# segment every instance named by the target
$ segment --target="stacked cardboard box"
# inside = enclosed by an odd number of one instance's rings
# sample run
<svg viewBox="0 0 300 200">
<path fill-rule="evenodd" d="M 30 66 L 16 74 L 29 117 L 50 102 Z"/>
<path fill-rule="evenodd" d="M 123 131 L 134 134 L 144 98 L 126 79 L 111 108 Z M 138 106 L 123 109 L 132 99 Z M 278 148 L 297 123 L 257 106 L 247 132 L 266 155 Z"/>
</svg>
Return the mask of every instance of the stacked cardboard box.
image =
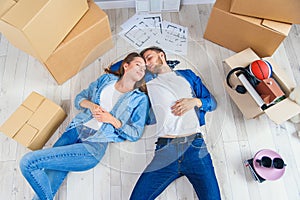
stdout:
<svg viewBox="0 0 300 200">
<path fill-rule="evenodd" d="M 272 56 L 278 47 L 289 33 L 292 24 L 284 22 L 269 20 L 260 17 L 266 17 L 264 16 L 245 16 L 246 14 L 241 15 L 242 11 L 237 14 L 232 13 L 231 10 L 237 12 L 239 5 L 249 3 L 254 5 L 246 7 L 250 10 L 257 11 L 261 9 L 267 10 L 266 8 L 272 4 L 273 8 L 274 6 L 281 7 L 276 3 L 284 1 L 271 1 L 261 0 L 254 1 L 252 0 L 217 0 L 213 7 L 204 35 L 204 38 L 209 40 L 233 51 L 239 52 L 249 47 L 253 49 L 260 57 Z M 295 6 L 297 7 L 300 3 L 298 0 Z M 287 9 L 286 5 L 282 7 Z M 285 0 L 284 4 L 288 4 Z M 299 15 L 297 12 L 293 14 Z"/>
<path fill-rule="evenodd" d="M 232 99 L 238 107 L 243 114 L 247 119 L 254 118 L 264 113 L 272 120 L 279 125 L 283 122 L 300 113 L 300 105 L 289 99 L 289 95 L 296 85 L 286 74 L 282 67 L 278 66 L 274 60 L 270 56 L 262 59 L 266 59 L 272 66 L 272 76 L 280 86 L 285 95 L 286 98 L 271 106 L 264 110 L 260 108 L 248 92 L 244 94 L 240 94 L 226 84 L 225 85 L 226 90 L 229 94 Z M 239 66 L 246 67 L 251 63 L 256 60 L 261 59 L 252 49 L 248 48 L 248 49 L 242 51 L 225 60 L 225 63 L 232 69 Z M 241 84 L 236 76 L 232 76 L 231 83 L 235 85 Z"/>
<path fill-rule="evenodd" d="M 298 0 L 242 0 L 232 0 L 230 11 L 231 12 L 238 14 L 244 15 L 261 18 L 268 19 L 276 21 L 291 23 L 300 24 L 300 16 L 299 12 L 300 8 L 300 1 Z"/>
<path fill-rule="evenodd" d="M 27 98 L 8 119 L 0 128 L 0 132 L 2 132 L 8 136 L 16 140 L 16 141 L 32 150 L 41 149 L 48 140 L 56 130 L 66 117 L 66 114 L 62 108 L 53 102 L 46 98 L 35 92 L 32 92 Z"/>
<path fill-rule="evenodd" d="M 59 85 L 70 78 L 97 58 L 107 51 L 113 46 L 108 18 L 106 14 L 101 9 L 97 7 L 93 1 L 81 0 L 42 0 L 38 1 L 32 0 L 20 0 L 16 1 L 8 0 L 1 0 L 0 7 L 0 30 L 13 45 L 38 59 L 50 72 Z M 62 56 L 65 59 L 62 61 Z"/>
</svg>

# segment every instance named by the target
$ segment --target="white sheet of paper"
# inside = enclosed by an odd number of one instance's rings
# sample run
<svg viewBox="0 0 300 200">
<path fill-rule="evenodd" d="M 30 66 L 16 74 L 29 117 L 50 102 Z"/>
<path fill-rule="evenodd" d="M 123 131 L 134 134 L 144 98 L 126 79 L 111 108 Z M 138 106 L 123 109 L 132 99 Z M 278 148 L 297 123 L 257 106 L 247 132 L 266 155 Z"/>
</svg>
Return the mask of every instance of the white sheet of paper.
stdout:
<svg viewBox="0 0 300 200">
<path fill-rule="evenodd" d="M 188 31 L 187 27 L 180 26 L 180 25 L 162 20 L 161 14 L 149 14 L 145 15 L 135 15 L 127 21 L 120 26 L 124 29 L 118 34 L 137 49 L 142 49 L 151 46 L 158 46 L 162 48 L 166 51 L 172 53 L 186 55 L 187 51 L 187 45 Z"/>
</svg>

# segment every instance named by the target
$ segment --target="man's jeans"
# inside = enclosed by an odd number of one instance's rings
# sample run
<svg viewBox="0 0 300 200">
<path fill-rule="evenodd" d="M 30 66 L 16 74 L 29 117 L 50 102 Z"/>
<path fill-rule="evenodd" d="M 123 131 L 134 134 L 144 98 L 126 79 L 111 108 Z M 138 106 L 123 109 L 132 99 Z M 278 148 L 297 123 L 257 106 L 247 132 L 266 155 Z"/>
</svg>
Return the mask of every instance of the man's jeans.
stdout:
<svg viewBox="0 0 300 200">
<path fill-rule="evenodd" d="M 178 143 L 169 142 L 166 144 L 159 144 L 159 139 L 156 148 L 154 158 L 140 177 L 136 185 L 130 198 L 132 200 L 153 200 L 172 182 L 176 179 L 182 176 L 186 176 L 193 186 L 199 199 L 204 200 L 220 200 L 220 193 L 210 155 L 208 152 L 203 138 L 196 138 L 195 140 Z"/>
<path fill-rule="evenodd" d="M 35 192 L 37 196 L 33 199 L 52 200 L 69 171 L 82 171 L 91 169 L 97 165 L 103 156 L 107 147 L 107 143 L 82 143 L 78 138 L 78 131 L 74 128 L 64 133 L 54 145 L 53 148 L 51 148 L 30 152 L 23 157 L 20 162 L 20 168 L 24 176 Z"/>
</svg>

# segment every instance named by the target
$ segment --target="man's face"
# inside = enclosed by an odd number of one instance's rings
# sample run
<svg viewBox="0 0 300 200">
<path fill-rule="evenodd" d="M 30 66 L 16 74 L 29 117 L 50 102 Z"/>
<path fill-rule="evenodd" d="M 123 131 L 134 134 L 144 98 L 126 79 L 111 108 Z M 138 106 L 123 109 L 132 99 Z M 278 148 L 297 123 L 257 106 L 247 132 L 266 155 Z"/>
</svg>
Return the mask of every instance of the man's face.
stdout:
<svg viewBox="0 0 300 200">
<path fill-rule="evenodd" d="M 163 64 L 163 59 L 162 61 L 161 54 L 163 53 L 156 53 L 158 52 L 151 50 L 149 50 L 145 52 L 144 55 L 143 55 L 146 62 L 147 68 L 147 70 L 153 73 L 159 73 Z"/>
</svg>

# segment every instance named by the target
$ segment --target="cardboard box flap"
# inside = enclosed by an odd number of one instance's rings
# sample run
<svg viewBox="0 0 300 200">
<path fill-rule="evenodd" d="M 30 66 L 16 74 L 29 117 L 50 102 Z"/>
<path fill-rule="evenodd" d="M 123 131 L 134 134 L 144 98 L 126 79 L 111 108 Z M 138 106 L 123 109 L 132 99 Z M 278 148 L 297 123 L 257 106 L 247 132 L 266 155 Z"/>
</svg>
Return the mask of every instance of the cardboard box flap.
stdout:
<svg viewBox="0 0 300 200">
<path fill-rule="evenodd" d="M 74 40 L 79 36 L 81 36 L 83 32 L 88 30 L 105 20 L 108 20 L 108 17 L 106 13 L 102 10 L 94 3 L 89 3 L 89 10 L 80 20 L 72 30 L 66 37 L 60 45 L 60 47 L 63 46 L 64 43 L 67 43 L 71 41 L 69 40 Z M 110 31 L 110 26 L 109 29 Z"/>
<path fill-rule="evenodd" d="M 246 66 L 250 64 L 252 61 L 260 59 L 255 53 L 254 51 L 253 51 L 249 48 L 248 48 L 244 50 L 226 59 L 225 58 L 225 63 L 230 66 L 231 69 L 242 66 Z"/>
<path fill-rule="evenodd" d="M 39 130 L 38 130 L 31 126 L 27 124 L 26 123 L 15 136 L 14 139 L 26 147 L 28 147 L 32 141 L 33 139 L 37 134 Z"/>
<path fill-rule="evenodd" d="M 39 94 L 35 92 L 32 92 L 25 100 L 22 104 L 24 106 L 33 111 L 36 111 L 38 108 L 42 103 L 45 99 L 45 97 L 44 97 Z"/>
<path fill-rule="evenodd" d="M 39 131 L 39 134 L 35 135 L 37 136 L 33 138 L 33 140 L 29 146 L 29 148 L 33 150 L 42 148 L 43 146 L 49 139 L 52 135 L 58 128 L 63 121 L 65 119 L 66 115 L 62 110 L 57 110 L 57 111 L 53 116 L 51 121 L 49 121 L 49 124 L 41 131 Z M 52 134 L 49 134 L 50 133 Z"/>
<path fill-rule="evenodd" d="M 300 105 L 299 105 L 296 103 L 287 98 L 283 100 L 272 106 L 264 111 L 268 116 L 269 118 L 275 122 L 275 123 L 280 124 L 294 116 L 300 113 Z"/>
<path fill-rule="evenodd" d="M 262 22 L 262 25 L 271 29 L 280 33 L 285 34 L 283 35 L 287 36 L 292 26 L 290 25 L 292 24 L 287 23 L 272 21 L 273 20 L 268 20 L 264 19 Z"/>
<path fill-rule="evenodd" d="M 25 107 L 23 106 L 21 106 L 17 108 L 17 109 L 0 128 L 0 131 L 4 133 L 10 137 L 14 137 L 15 135 L 23 126 L 30 118 L 33 114 L 33 112 Z"/>
<path fill-rule="evenodd" d="M 44 126 L 51 124 L 51 121 L 56 120 L 52 118 L 55 116 L 58 111 L 58 110 L 62 110 L 60 107 L 53 102 L 47 99 L 45 99 L 38 109 L 33 115 L 28 122 L 31 126 L 40 130 L 44 128 L 46 127 Z"/>
<path fill-rule="evenodd" d="M 0 17 L 7 12 L 10 8 L 16 4 L 16 2 L 12 0 L 1 0 L 0 3 Z"/>
<path fill-rule="evenodd" d="M 29 53 L 45 62 L 51 54 L 76 24 L 88 9 L 88 5 L 86 0 L 78 0 L 74 1 L 70 0 L 40 0 L 36 2 L 35 0 L 20 0 L 16 5 L 3 15 L 2 20 L 16 29 L 16 31 L 21 31 L 27 39 L 30 46 L 35 50 L 33 54 L 32 51 L 27 52 Z M 25 51 L 29 48 L 21 44 L 24 49 L 21 48 L 19 44 L 15 40 L 19 40 L 18 37 L 10 37 L 9 40 L 14 42 L 17 47 Z"/>
<path fill-rule="evenodd" d="M 26 52 L 32 56 L 36 57 L 38 56 L 25 35 L 24 35 L 22 31 L 17 29 L 13 26 L 1 20 L 0 21 L 0 32 L 4 34 L 7 39 L 9 40 L 11 44 Z"/>
<path fill-rule="evenodd" d="M 231 0 L 225 0 L 219 1 L 221 0 L 217 1 L 216 1 L 214 5 L 214 8 L 217 8 L 223 10 L 227 12 L 229 12 L 231 4 L 230 3 Z"/>
<path fill-rule="evenodd" d="M 233 89 L 228 86 L 226 82 L 224 84 L 226 90 L 231 97 L 231 98 L 243 114 L 246 119 L 250 119 L 255 117 L 263 113 L 263 111 L 259 108 L 254 100 L 249 94 L 250 93 L 240 94 Z M 234 85 L 239 84 L 243 84 L 239 82 L 237 78 L 231 80 L 231 83 L 235 82 Z"/>
<path fill-rule="evenodd" d="M 10 11 L 5 14 L 2 18 L 3 20 L 12 25 L 20 29 L 21 30 L 24 28 L 39 11 L 49 0 L 38 0 L 40 1 L 32 0 L 20 0 L 14 7 L 10 9 Z M 23 11 L 26 10 L 26 12 Z"/>
</svg>

